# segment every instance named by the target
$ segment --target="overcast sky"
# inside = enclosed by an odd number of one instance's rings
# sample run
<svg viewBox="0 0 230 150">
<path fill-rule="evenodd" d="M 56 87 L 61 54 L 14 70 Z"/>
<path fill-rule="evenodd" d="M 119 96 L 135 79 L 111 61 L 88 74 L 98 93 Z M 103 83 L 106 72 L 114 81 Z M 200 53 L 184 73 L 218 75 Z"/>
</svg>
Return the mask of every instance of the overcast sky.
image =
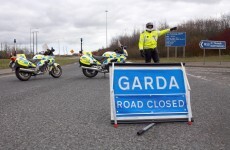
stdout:
<svg viewBox="0 0 230 150">
<path fill-rule="evenodd" d="M 80 50 L 80 38 L 83 38 L 83 48 L 86 50 L 95 50 L 106 46 L 106 14 L 105 10 L 108 10 L 107 16 L 108 44 L 109 45 L 112 38 L 120 35 L 132 33 L 134 29 L 144 29 L 145 24 L 148 22 L 154 22 L 155 25 L 165 21 L 172 27 L 183 22 L 188 20 L 202 18 L 219 17 L 224 14 L 230 14 L 230 0 L 35 0 L 0 0 L 0 42 L 2 43 L 6 42 L 9 44 L 13 45 L 13 40 L 17 38 L 17 43 L 24 47 L 29 47 L 30 39 L 30 30 L 34 31 L 37 30 L 38 44 L 39 51 L 42 50 L 41 44 L 47 43 L 49 47 L 53 46 L 58 52 L 60 47 L 61 53 L 63 53 L 63 49 L 68 51 L 72 49 L 76 52 Z"/>
</svg>

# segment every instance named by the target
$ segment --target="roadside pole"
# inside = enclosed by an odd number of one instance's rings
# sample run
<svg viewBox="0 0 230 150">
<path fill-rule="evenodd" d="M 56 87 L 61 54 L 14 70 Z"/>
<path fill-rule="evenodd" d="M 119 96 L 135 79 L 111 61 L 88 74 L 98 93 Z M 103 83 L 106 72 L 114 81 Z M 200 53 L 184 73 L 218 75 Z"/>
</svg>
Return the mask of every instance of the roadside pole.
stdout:
<svg viewBox="0 0 230 150">
<path fill-rule="evenodd" d="M 220 64 L 220 66 L 222 61 L 221 60 L 221 49 L 219 49 L 219 56 Z"/>
<path fill-rule="evenodd" d="M 175 58 L 177 58 L 177 47 L 175 47 Z"/>
<path fill-rule="evenodd" d="M 83 38 L 80 38 L 81 44 L 81 49 L 80 53 L 82 54 L 83 51 L 82 46 Z"/>
<path fill-rule="evenodd" d="M 183 48 L 183 58 L 185 58 L 185 45 Z"/>
<path fill-rule="evenodd" d="M 205 65 L 205 49 L 203 49 L 203 65 Z"/>
<path fill-rule="evenodd" d="M 14 50 L 14 54 L 15 56 L 17 52 L 16 51 L 16 39 L 14 39 L 14 48 L 15 52 Z"/>
<path fill-rule="evenodd" d="M 167 59 L 169 59 L 169 47 L 167 47 Z"/>
</svg>

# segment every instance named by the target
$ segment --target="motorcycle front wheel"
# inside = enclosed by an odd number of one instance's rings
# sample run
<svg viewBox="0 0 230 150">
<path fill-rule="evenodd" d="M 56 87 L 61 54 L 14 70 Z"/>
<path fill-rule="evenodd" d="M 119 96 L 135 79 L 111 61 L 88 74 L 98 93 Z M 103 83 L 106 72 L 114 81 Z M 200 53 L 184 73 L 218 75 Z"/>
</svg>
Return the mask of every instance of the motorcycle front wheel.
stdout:
<svg viewBox="0 0 230 150">
<path fill-rule="evenodd" d="M 17 68 L 15 72 L 17 78 L 22 81 L 26 81 L 30 79 L 31 75 L 31 73 L 24 72 L 20 71 L 20 68 Z"/>
<path fill-rule="evenodd" d="M 62 70 L 61 66 L 57 65 L 59 66 L 53 67 L 53 68 L 50 73 L 52 77 L 57 78 L 59 78 L 62 74 Z"/>
<path fill-rule="evenodd" d="M 95 77 L 98 73 L 98 71 L 89 69 L 82 69 L 83 73 L 85 76 L 90 78 Z"/>
</svg>

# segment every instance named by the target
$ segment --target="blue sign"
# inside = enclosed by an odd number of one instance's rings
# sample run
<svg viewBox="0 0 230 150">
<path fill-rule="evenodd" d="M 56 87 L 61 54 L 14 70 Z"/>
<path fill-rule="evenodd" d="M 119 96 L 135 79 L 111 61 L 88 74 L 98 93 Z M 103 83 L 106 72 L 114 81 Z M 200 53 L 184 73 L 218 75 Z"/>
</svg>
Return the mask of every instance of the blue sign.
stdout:
<svg viewBox="0 0 230 150">
<path fill-rule="evenodd" d="M 117 117 L 118 116 L 122 117 L 127 116 L 150 116 L 171 115 L 183 115 L 188 113 L 185 95 L 155 95 L 151 96 L 115 96 L 115 101 Z"/>
<path fill-rule="evenodd" d="M 181 69 L 172 69 L 164 70 L 160 69 L 142 70 L 123 70 L 115 69 L 114 72 L 114 94 L 149 94 L 147 95 L 154 94 L 168 94 L 181 93 L 185 93 L 185 89 L 183 77 L 183 73 Z"/>
<path fill-rule="evenodd" d="M 167 69 L 159 69 L 155 68 L 147 69 L 140 68 L 140 69 L 125 69 L 115 68 L 114 71 L 113 87 L 114 91 L 114 97 L 116 112 L 116 116 L 119 117 L 136 116 L 134 117 L 145 116 L 161 116 L 168 115 L 166 116 L 175 115 L 184 115 L 188 113 L 186 101 L 186 90 L 183 72 L 181 68 Z"/>
<path fill-rule="evenodd" d="M 184 32 L 170 32 L 168 33 L 167 33 L 165 37 L 165 41 L 166 47 L 182 47 L 186 46 L 186 33 Z"/>
<path fill-rule="evenodd" d="M 200 48 L 203 49 L 226 49 L 226 42 L 224 41 L 215 41 L 205 40 L 201 40 L 201 42 L 199 44 Z"/>
</svg>

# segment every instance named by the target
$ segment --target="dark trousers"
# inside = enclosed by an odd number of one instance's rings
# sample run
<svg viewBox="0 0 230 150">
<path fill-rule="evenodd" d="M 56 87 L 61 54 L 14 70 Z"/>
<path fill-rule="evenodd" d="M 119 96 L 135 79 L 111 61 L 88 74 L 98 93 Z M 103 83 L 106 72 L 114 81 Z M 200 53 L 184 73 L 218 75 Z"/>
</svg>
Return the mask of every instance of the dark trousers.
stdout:
<svg viewBox="0 0 230 150">
<path fill-rule="evenodd" d="M 151 59 L 153 59 L 154 63 L 159 63 L 160 61 L 158 51 L 155 47 L 155 49 L 144 49 L 145 59 L 145 63 L 151 63 Z"/>
</svg>

